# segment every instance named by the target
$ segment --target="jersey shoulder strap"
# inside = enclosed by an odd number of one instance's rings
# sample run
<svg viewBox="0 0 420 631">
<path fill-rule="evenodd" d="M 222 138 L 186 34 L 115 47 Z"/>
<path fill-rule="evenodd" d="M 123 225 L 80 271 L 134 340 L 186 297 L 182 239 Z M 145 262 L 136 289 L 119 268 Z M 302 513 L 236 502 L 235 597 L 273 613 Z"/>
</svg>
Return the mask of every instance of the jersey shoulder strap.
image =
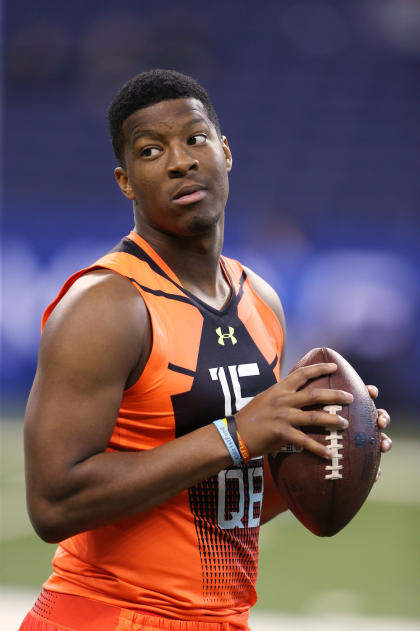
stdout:
<svg viewBox="0 0 420 631">
<path fill-rule="evenodd" d="M 91 265 L 76 272 L 66 280 L 56 298 L 46 308 L 42 318 L 41 331 L 54 309 L 75 282 L 82 276 L 91 271 L 102 269 L 107 269 L 113 271 L 130 280 L 140 293 L 144 290 L 153 293 L 160 293 L 182 297 L 183 293 L 179 279 L 169 267 L 140 235 L 132 231 L 121 240 L 111 251 L 97 260 Z"/>
</svg>

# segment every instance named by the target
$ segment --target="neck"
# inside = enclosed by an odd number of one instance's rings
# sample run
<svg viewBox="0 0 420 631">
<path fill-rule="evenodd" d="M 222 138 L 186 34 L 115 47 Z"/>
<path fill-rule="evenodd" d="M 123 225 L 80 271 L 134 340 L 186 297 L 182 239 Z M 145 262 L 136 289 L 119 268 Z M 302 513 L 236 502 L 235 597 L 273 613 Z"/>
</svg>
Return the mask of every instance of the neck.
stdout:
<svg viewBox="0 0 420 631">
<path fill-rule="evenodd" d="M 193 293 L 205 295 L 209 297 L 220 294 L 220 286 L 225 284 L 224 276 L 220 268 L 220 258 L 223 242 L 223 225 L 218 223 L 205 234 L 196 236 L 182 236 L 167 234 L 149 226 L 140 225 L 136 220 L 134 230 L 146 240 L 174 272 L 184 287 Z"/>
</svg>

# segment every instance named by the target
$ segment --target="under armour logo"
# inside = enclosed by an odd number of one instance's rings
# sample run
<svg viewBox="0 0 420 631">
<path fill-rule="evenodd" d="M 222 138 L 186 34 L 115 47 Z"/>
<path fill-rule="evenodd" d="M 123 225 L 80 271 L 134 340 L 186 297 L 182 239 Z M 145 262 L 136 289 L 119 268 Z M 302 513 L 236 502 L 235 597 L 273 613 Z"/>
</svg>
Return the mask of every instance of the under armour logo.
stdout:
<svg viewBox="0 0 420 631">
<path fill-rule="evenodd" d="M 219 336 L 218 343 L 221 345 L 225 345 L 225 339 L 230 339 L 233 345 L 237 344 L 237 340 L 234 336 L 234 328 L 230 326 L 228 328 L 229 332 L 227 333 L 222 333 L 222 329 L 219 326 L 216 330 L 217 335 Z"/>
</svg>

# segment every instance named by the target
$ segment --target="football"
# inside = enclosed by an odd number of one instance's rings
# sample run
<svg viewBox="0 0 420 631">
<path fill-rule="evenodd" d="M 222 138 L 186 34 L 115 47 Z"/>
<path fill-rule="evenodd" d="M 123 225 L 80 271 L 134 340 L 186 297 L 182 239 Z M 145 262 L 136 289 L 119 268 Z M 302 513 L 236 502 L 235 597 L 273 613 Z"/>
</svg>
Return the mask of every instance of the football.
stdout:
<svg viewBox="0 0 420 631">
<path fill-rule="evenodd" d="M 341 415 L 349 421 L 349 427 L 341 432 L 312 426 L 302 427 L 303 431 L 322 444 L 331 446 L 333 456 L 331 462 L 308 451 L 285 444 L 277 453 L 269 455 L 269 463 L 272 475 L 278 489 L 287 506 L 303 525 L 318 536 L 332 536 L 341 530 L 354 517 L 365 501 L 373 484 L 379 467 L 381 434 L 377 424 L 377 410 L 363 381 L 354 369 L 340 354 L 329 348 L 315 348 L 308 352 L 295 366 L 291 372 L 302 366 L 325 362 L 335 362 L 338 368 L 334 373 L 308 381 L 302 388 L 323 388 L 344 390 L 354 395 L 353 403 L 346 405 L 329 405 L 323 407 L 327 412 Z M 322 409 L 322 406 L 315 407 L 306 409 Z"/>
</svg>

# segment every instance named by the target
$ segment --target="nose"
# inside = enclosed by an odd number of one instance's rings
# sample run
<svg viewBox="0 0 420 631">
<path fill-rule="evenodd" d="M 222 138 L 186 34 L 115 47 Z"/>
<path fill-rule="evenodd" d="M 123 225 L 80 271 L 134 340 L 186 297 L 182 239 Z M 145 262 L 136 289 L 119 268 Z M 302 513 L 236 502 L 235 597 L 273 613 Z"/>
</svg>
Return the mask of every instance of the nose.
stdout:
<svg viewBox="0 0 420 631">
<path fill-rule="evenodd" d="M 198 170 L 198 160 L 190 154 L 187 146 L 177 143 L 169 149 L 167 168 L 169 177 L 173 178 L 182 177 L 191 171 Z"/>
</svg>

